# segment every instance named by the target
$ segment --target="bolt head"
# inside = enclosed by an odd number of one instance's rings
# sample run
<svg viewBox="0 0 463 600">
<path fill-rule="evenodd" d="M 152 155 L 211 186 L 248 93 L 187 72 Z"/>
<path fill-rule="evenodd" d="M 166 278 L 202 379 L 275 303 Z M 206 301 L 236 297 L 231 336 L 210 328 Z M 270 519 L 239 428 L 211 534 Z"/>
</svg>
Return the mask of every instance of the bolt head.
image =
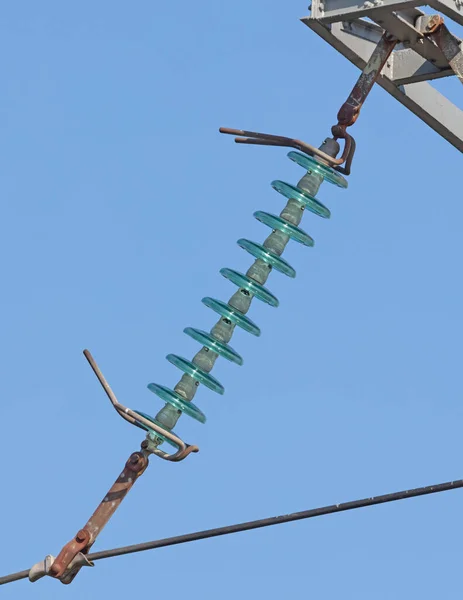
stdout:
<svg viewBox="0 0 463 600">
<path fill-rule="evenodd" d="M 78 543 L 83 543 L 88 539 L 88 535 L 86 531 L 84 530 L 79 530 L 75 538 Z"/>
</svg>

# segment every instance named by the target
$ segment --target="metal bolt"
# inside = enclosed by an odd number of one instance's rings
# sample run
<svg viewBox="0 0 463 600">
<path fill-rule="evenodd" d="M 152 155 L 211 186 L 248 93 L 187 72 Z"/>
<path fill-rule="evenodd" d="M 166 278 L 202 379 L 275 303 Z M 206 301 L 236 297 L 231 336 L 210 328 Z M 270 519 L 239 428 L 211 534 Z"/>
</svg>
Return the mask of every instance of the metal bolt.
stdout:
<svg viewBox="0 0 463 600">
<path fill-rule="evenodd" d="M 429 31 L 433 30 L 435 28 L 439 25 L 441 21 L 441 17 L 439 15 L 435 15 L 430 18 L 426 27 L 426 30 Z"/>
<path fill-rule="evenodd" d="M 81 529 L 77 534 L 75 539 L 80 545 L 80 543 L 84 543 L 87 539 L 87 533 L 86 531 Z"/>
<path fill-rule="evenodd" d="M 138 454 L 134 454 L 130 459 L 131 464 L 137 464 L 139 462 L 140 458 Z"/>
</svg>

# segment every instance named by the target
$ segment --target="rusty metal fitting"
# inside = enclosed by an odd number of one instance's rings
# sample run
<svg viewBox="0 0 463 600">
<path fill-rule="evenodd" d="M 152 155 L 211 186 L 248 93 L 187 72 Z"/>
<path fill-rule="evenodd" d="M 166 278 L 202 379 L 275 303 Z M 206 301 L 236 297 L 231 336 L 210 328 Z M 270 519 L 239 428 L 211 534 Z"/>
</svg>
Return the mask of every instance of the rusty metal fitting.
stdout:
<svg viewBox="0 0 463 600">
<path fill-rule="evenodd" d="M 338 122 L 337 126 L 346 128 L 353 125 L 357 120 L 360 113 L 361 105 L 355 106 L 351 105 L 346 102 L 341 107 L 338 113 L 337 118 Z"/>
<path fill-rule="evenodd" d="M 59 554 L 51 566 L 48 574 L 52 577 L 59 579 L 64 575 L 70 564 L 80 552 L 87 550 L 90 543 L 91 536 L 89 531 L 85 528 L 80 530 L 70 542 L 64 546 Z"/>
<path fill-rule="evenodd" d="M 124 469 L 83 528 L 79 530 L 74 538 L 63 547 L 61 551 L 48 570 L 47 574 L 67 584 L 72 581 L 82 566 L 92 566 L 86 559 L 86 555 L 98 536 L 128 492 L 149 464 L 148 458 L 138 451 L 131 454 L 127 460 Z"/>
<path fill-rule="evenodd" d="M 139 452 L 134 452 L 129 458 L 126 464 L 126 468 L 135 473 L 140 475 L 144 471 L 147 466 L 148 461 L 145 456 Z"/>
<path fill-rule="evenodd" d="M 75 538 L 76 541 L 80 544 L 85 542 L 86 544 L 90 540 L 90 536 L 87 530 L 84 529 L 80 529 Z"/>
<path fill-rule="evenodd" d="M 361 108 L 372 88 L 380 75 L 383 68 L 394 49 L 398 40 L 386 31 L 382 36 L 349 96 L 340 109 L 337 116 L 338 122 L 338 126 L 349 127 L 355 123 L 359 116 Z"/>
<path fill-rule="evenodd" d="M 430 34 L 436 32 L 444 23 L 444 18 L 437 14 L 431 16 L 427 22 L 426 26 L 425 31 L 426 34 Z"/>
</svg>

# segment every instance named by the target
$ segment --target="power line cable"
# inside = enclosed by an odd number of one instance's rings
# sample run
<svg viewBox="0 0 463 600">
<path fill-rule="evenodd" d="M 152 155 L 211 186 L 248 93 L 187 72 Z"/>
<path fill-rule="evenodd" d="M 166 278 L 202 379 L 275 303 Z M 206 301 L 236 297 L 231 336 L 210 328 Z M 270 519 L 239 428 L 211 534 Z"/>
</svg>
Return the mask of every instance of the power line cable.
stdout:
<svg viewBox="0 0 463 600">
<path fill-rule="evenodd" d="M 392 502 L 409 498 L 438 493 L 454 489 L 463 488 L 463 479 L 449 482 L 362 499 L 308 510 L 299 512 L 231 525 L 147 542 L 93 553 L 88 555 L 88 559 L 93 561 L 180 544 L 215 537 L 301 520 L 370 506 Z M 29 569 L 0 578 L 0 585 L 23 579 L 28 577 Z"/>
</svg>

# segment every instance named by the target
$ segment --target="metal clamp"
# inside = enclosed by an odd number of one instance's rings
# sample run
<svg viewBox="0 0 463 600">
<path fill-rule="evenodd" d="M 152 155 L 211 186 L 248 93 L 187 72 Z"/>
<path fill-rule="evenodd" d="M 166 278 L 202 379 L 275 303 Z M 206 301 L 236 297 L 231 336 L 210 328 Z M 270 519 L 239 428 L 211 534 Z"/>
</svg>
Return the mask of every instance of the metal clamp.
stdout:
<svg viewBox="0 0 463 600">
<path fill-rule="evenodd" d="M 81 568 L 85 566 L 93 567 L 94 563 L 88 559 L 86 555 L 81 552 L 79 552 L 71 561 L 63 573 L 58 579 L 64 584 L 70 584 Z M 30 569 L 28 578 L 32 583 L 37 581 L 45 576 L 53 576 L 51 571 L 56 559 L 53 555 L 47 555 L 44 560 L 36 564 Z"/>
</svg>

